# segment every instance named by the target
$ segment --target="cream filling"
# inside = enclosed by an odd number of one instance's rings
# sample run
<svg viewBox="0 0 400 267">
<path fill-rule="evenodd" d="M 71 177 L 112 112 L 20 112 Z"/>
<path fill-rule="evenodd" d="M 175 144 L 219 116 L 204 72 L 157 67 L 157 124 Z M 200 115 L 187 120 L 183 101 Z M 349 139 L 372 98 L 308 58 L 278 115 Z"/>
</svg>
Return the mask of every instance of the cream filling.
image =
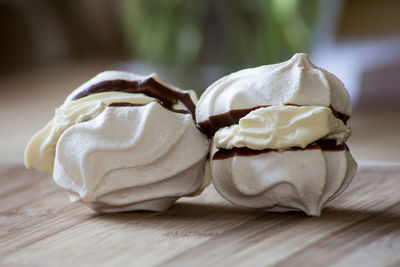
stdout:
<svg viewBox="0 0 400 267">
<path fill-rule="evenodd" d="M 320 139 L 335 139 L 338 145 L 345 142 L 351 134 L 351 128 L 347 126 L 339 119 L 334 116 L 330 108 L 321 106 L 291 106 L 279 105 L 256 109 L 240 119 L 239 123 L 232 126 L 219 129 L 214 136 L 214 142 L 217 148 L 231 149 L 235 147 L 247 147 L 254 150 L 271 149 L 286 149 L 292 147 L 299 147 L 304 148 L 308 145 Z"/>
<path fill-rule="evenodd" d="M 154 98 L 141 94 L 136 94 L 121 92 L 103 92 L 94 94 L 72 101 L 67 96 L 67 99 L 61 106 L 56 109 L 54 118 L 41 130 L 32 137 L 25 150 L 25 166 L 28 168 L 34 168 L 40 171 L 52 173 L 53 169 L 56 145 L 60 137 L 64 131 L 75 124 L 90 120 L 97 116 L 107 108 L 108 104 L 115 102 L 126 102 L 138 104 L 145 104 L 155 100 Z"/>
</svg>

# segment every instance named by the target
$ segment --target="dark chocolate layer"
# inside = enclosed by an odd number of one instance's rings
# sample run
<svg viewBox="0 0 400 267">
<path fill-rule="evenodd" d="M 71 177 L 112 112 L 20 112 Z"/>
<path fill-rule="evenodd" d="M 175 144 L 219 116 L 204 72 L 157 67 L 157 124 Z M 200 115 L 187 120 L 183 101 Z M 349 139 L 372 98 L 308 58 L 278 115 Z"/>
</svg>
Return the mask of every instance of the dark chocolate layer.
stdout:
<svg viewBox="0 0 400 267">
<path fill-rule="evenodd" d="M 257 106 L 252 108 L 240 109 L 235 109 L 221 114 L 210 116 L 208 120 L 201 122 L 197 123 L 202 131 L 203 132 L 210 138 L 214 136 L 215 132 L 224 127 L 228 127 L 232 125 L 237 124 L 241 118 L 245 116 L 252 111 L 257 109 L 259 108 L 268 107 L 271 105 L 267 105 L 263 106 Z"/>
<path fill-rule="evenodd" d="M 170 109 L 172 109 L 174 105 L 178 103 L 178 101 L 182 102 L 184 106 L 188 109 L 194 118 L 195 110 L 195 105 L 188 93 L 184 93 L 173 90 L 158 82 L 153 78 L 151 77 L 141 81 L 117 80 L 108 80 L 97 83 L 90 86 L 72 97 L 72 100 L 76 100 L 83 97 L 96 93 L 113 91 L 133 93 L 142 93 L 150 97 L 153 97 L 159 100 L 162 105 Z"/>
<path fill-rule="evenodd" d="M 198 123 L 201 130 L 210 138 L 214 136 L 215 132 L 224 127 L 228 127 L 238 123 L 241 118 L 245 116 L 252 111 L 261 108 L 272 106 L 273 105 L 261 105 L 263 106 L 258 106 L 250 108 L 242 109 L 235 109 L 221 114 L 210 116 L 208 120 Z M 333 112 L 334 116 L 341 120 L 346 124 L 350 116 L 346 114 L 337 111 L 332 108 L 332 106 L 329 106 Z M 297 106 L 302 106 L 295 104 L 288 103 L 284 105 Z"/>
<path fill-rule="evenodd" d="M 143 103 L 139 104 L 139 103 L 121 102 L 114 102 L 107 105 L 110 107 L 135 107 L 144 106 L 149 103 Z"/>
<path fill-rule="evenodd" d="M 255 150 L 245 147 L 241 148 L 225 149 L 221 149 L 214 154 L 212 160 L 216 160 L 229 158 L 237 156 L 252 156 L 272 152 L 296 151 L 319 149 L 326 151 L 340 151 L 348 149 L 346 144 L 338 145 L 336 144 L 336 140 L 330 139 L 321 139 L 309 145 L 305 149 L 298 147 L 293 147 L 286 149 L 278 150 L 280 149 L 271 149 Z"/>
<path fill-rule="evenodd" d="M 150 103 L 152 103 L 151 102 L 144 104 L 139 104 L 127 102 L 114 102 L 107 105 L 110 107 L 131 107 L 144 106 Z M 155 101 L 157 102 L 166 109 L 172 112 L 183 114 L 189 114 L 192 113 L 186 110 L 176 109 L 170 108 L 164 105 L 159 101 Z"/>
</svg>

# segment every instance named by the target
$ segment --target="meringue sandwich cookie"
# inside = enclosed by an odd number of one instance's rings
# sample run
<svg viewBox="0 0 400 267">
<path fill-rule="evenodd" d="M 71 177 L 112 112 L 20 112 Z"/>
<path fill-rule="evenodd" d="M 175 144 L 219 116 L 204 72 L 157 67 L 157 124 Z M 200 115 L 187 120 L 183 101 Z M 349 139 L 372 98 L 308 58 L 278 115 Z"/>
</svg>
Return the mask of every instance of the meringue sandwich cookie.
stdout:
<svg viewBox="0 0 400 267">
<path fill-rule="evenodd" d="M 148 210 L 159 211 L 167 209 L 180 197 L 199 193 L 210 181 L 206 166 L 209 144 L 207 137 L 198 130 L 194 122 L 194 112 L 197 99 L 193 91 L 182 90 L 164 82 L 155 74 L 145 77 L 123 72 L 110 71 L 101 73 L 71 93 L 60 107 L 56 109 L 55 117 L 29 141 L 25 153 L 25 164 L 27 168 L 32 168 L 53 173 L 54 182 L 69 191 L 71 202 L 82 201 L 95 210 L 101 212 L 113 212 L 139 210 Z"/>
<path fill-rule="evenodd" d="M 343 191 L 350 183 L 356 172 L 357 165 L 345 143 L 351 133 L 351 129 L 346 124 L 352 112 L 351 103 L 347 92 L 340 80 L 328 72 L 313 65 L 305 54 L 295 54 L 291 59 L 283 63 L 239 71 L 217 81 L 208 88 L 199 100 L 196 111 L 196 117 L 198 124 L 205 133 L 212 137 L 211 168 L 213 183 L 218 192 L 229 201 L 236 205 L 273 211 L 282 211 L 299 210 L 309 215 L 318 216 L 325 204 Z"/>
</svg>

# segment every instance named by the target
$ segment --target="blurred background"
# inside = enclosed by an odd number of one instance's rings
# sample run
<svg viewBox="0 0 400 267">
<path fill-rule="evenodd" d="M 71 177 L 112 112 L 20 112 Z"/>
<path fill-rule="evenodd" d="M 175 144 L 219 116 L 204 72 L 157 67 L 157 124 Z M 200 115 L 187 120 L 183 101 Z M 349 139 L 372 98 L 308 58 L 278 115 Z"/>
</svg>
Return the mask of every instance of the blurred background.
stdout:
<svg viewBox="0 0 400 267">
<path fill-rule="evenodd" d="M 52 118 L 55 107 L 61 104 L 67 94 L 99 72 L 109 69 L 125 70 L 143 74 L 158 72 L 165 80 L 182 88 L 193 89 L 200 95 L 208 85 L 222 76 L 244 68 L 274 63 L 289 59 L 295 52 L 307 52 L 314 64 L 325 68 L 339 77 L 349 91 L 355 108 L 350 124 L 354 131 L 348 143 L 355 158 L 361 162 L 379 161 L 389 164 L 400 163 L 400 0 L 272 0 L 154 0 L 150 1 L 140 0 L 0 0 L 0 165 L 19 164 L 23 163 L 23 150 L 30 137 Z"/>
</svg>

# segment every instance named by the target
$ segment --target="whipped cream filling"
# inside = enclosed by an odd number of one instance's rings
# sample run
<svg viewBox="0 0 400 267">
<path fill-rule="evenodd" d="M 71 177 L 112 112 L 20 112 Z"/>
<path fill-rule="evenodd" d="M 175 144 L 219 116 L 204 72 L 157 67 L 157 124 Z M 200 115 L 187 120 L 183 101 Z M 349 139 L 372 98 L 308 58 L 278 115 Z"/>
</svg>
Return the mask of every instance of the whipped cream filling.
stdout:
<svg viewBox="0 0 400 267">
<path fill-rule="evenodd" d="M 239 120 L 239 123 L 229 127 L 222 128 L 215 133 L 214 142 L 217 148 L 231 149 L 235 147 L 247 147 L 254 150 L 269 149 L 287 149 L 293 147 L 298 147 L 305 148 L 310 144 L 320 139 L 334 139 L 338 145 L 344 143 L 351 134 L 351 128 L 347 126 L 339 119 L 335 117 L 330 108 L 319 106 L 290 106 L 280 105 L 256 109 Z"/>
</svg>

